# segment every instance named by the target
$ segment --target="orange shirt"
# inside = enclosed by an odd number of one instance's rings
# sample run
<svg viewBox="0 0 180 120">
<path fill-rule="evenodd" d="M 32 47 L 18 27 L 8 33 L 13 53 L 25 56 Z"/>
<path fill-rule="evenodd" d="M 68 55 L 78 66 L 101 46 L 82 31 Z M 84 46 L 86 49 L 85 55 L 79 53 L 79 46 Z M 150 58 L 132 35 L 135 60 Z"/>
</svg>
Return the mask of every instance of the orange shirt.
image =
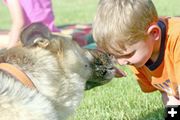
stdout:
<svg viewBox="0 0 180 120">
<path fill-rule="evenodd" d="M 162 33 L 162 37 L 161 41 L 160 52 L 158 57 L 156 61 L 150 64 L 147 64 L 151 61 L 149 60 L 143 67 L 139 68 L 131 67 L 137 78 L 137 80 L 143 92 L 151 92 L 157 90 L 164 91 L 170 95 L 172 95 L 180 99 L 178 91 L 178 86 L 180 83 L 180 17 L 174 17 L 170 18 L 166 18 L 162 20 L 164 21 L 159 21 L 158 24 L 161 29 Z"/>
</svg>

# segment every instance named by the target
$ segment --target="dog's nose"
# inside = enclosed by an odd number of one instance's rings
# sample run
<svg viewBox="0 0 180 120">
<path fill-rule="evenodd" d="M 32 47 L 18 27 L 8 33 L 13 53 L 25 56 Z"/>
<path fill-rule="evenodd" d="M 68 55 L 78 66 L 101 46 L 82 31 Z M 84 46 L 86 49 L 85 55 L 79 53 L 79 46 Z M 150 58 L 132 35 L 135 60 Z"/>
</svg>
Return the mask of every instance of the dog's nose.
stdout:
<svg viewBox="0 0 180 120">
<path fill-rule="evenodd" d="M 127 75 L 125 72 L 120 69 L 116 67 L 114 67 L 115 71 L 115 77 L 119 78 L 122 77 L 126 77 Z"/>
</svg>

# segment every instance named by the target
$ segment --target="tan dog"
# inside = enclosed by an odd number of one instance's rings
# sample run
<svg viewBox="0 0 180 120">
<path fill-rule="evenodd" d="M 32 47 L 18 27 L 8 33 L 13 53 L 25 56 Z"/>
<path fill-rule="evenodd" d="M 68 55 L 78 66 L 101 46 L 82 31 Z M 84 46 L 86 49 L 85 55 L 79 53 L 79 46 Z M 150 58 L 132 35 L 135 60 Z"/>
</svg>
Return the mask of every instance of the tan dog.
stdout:
<svg viewBox="0 0 180 120">
<path fill-rule="evenodd" d="M 39 23 L 34 23 L 23 31 L 22 30 L 21 39 L 24 47 L 18 47 L 7 50 L 0 51 L 0 63 L 8 63 L 21 70 L 27 77 L 31 79 L 33 85 L 25 85 L 17 79 L 16 75 L 11 74 L 5 70 L 0 70 L 0 120 L 63 120 L 73 113 L 75 109 L 81 101 L 83 94 L 85 86 L 86 81 L 95 81 L 103 84 L 112 79 L 115 71 L 112 67 L 112 63 L 106 63 L 106 65 L 101 61 L 101 57 L 107 56 L 105 54 L 97 51 L 89 51 L 82 48 L 70 39 L 62 36 L 51 34 L 47 28 L 43 24 Z M 107 64 L 110 66 L 110 71 L 106 70 Z M 102 67 L 99 69 L 97 68 Z"/>
</svg>

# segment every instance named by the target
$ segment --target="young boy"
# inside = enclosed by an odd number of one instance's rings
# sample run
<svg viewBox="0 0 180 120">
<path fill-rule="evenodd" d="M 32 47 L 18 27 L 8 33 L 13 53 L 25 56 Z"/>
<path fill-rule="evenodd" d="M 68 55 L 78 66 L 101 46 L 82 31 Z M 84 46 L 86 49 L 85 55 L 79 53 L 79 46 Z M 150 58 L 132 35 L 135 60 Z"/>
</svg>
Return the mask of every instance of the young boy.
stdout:
<svg viewBox="0 0 180 120">
<path fill-rule="evenodd" d="M 180 41 L 180 18 L 176 17 L 168 18 L 158 18 L 157 12 L 151 0 L 100 0 L 97 11 L 94 21 L 93 26 L 93 36 L 99 48 L 107 52 L 115 57 L 117 61 L 120 65 L 130 65 L 137 78 L 137 80 L 143 92 L 152 92 L 158 90 L 162 93 L 163 103 L 166 105 L 180 105 Z"/>
</svg>

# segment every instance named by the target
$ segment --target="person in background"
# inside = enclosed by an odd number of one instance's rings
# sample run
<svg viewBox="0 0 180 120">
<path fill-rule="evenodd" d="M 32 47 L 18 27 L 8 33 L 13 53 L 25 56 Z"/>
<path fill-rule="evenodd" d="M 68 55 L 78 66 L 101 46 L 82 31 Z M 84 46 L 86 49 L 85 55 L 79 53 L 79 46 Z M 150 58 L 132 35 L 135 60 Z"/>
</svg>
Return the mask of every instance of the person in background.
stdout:
<svg viewBox="0 0 180 120">
<path fill-rule="evenodd" d="M 142 90 L 142 91 L 147 93 L 159 90 L 161 92 L 164 105 L 180 105 L 180 17 L 167 17 L 159 18 L 155 6 L 151 0 L 100 0 L 96 14 L 93 24 L 93 37 L 96 42 L 98 47 L 105 51 L 114 56 L 114 57 L 120 65 L 129 65 L 132 70 L 133 71 Z"/>
<path fill-rule="evenodd" d="M 16 46 L 17 43 L 19 39 L 20 33 L 23 27 L 25 27 L 29 25 L 34 22 L 41 22 L 48 26 L 51 31 L 54 32 L 60 32 L 60 30 L 55 26 L 54 19 L 55 19 L 52 6 L 52 1 L 50 0 L 4 0 L 9 10 L 12 22 L 11 28 L 9 34 L 9 44 L 6 46 L 8 49 L 12 47 Z"/>
</svg>

